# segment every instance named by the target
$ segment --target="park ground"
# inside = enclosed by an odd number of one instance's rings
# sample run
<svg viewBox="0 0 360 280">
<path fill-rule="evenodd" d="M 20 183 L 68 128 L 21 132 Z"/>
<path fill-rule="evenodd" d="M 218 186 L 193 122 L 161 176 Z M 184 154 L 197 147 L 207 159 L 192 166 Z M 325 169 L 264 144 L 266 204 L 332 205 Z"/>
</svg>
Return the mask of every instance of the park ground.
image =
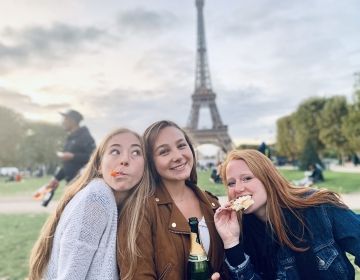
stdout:
<svg viewBox="0 0 360 280">
<path fill-rule="evenodd" d="M 0 280 L 21 280 L 26 279 L 30 251 L 37 237 L 42 226 L 50 213 L 54 211 L 58 200 L 65 188 L 62 184 L 56 194 L 54 199 L 47 208 L 41 206 L 39 201 L 34 201 L 31 196 L 35 190 L 50 178 L 49 177 L 36 179 L 26 179 L 19 183 L 5 183 L 0 179 L 0 256 L 7 256 L 0 259 Z M 345 203 L 353 210 L 360 212 L 360 166 L 355 168 L 348 166 L 348 168 L 344 167 L 331 171 L 325 171 L 326 182 L 322 183 L 319 187 L 326 187 L 332 190 L 340 192 Z M 199 172 L 199 186 L 207 186 L 204 188 L 218 196 L 221 203 L 226 202 L 225 190 L 224 186 L 214 184 L 209 181 L 210 171 L 205 172 Z M 298 180 L 303 176 L 303 172 L 292 170 L 287 170 L 286 168 L 280 171 L 290 180 Z M 357 268 L 356 280 L 360 280 L 360 270 Z"/>
</svg>

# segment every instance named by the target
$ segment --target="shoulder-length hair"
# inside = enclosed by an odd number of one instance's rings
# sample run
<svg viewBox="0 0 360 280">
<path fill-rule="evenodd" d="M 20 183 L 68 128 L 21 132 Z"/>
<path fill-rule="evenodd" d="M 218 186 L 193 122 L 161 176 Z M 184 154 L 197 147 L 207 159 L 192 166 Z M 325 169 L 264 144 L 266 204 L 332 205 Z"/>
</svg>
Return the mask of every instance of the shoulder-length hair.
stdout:
<svg viewBox="0 0 360 280">
<path fill-rule="evenodd" d="M 154 148 L 155 142 L 161 130 L 167 127 L 174 127 L 182 132 L 186 141 L 189 146 L 193 156 L 193 165 L 191 170 L 190 177 L 186 181 L 187 185 L 192 186 L 197 184 L 196 159 L 194 147 L 187 133 L 175 123 L 171 121 L 165 120 L 161 120 L 150 125 L 145 131 L 143 135 L 144 146 L 150 174 L 150 179 L 153 184 L 157 186 L 162 183 L 161 177 L 157 171 L 155 166 L 154 159 Z"/>
<path fill-rule="evenodd" d="M 291 242 L 287 232 L 297 238 L 290 227 L 286 223 L 282 209 L 288 209 L 298 220 L 304 228 L 305 224 L 303 218 L 297 213 L 296 209 L 301 209 L 321 204 L 328 203 L 341 207 L 346 207 L 340 199 L 338 193 L 324 189 L 317 190 L 313 190 L 307 187 L 300 187 L 294 186 L 281 175 L 269 158 L 256 150 L 247 149 L 245 150 L 233 150 L 228 154 L 226 159 L 222 165 L 221 172 L 221 176 L 225 185 L 227 181 L 226 172 L 226 168 L 230 161 L 235 160 L 243 160 L 247 165 L 255 177 L 260 180 L 264 187 L 267 195 L 266 212 L 266 220 L 277 236 L 281 244 L 287 246 L 296 251 L 304 251 L 304 248 L 298 248 Z"/>
<path fill-rule="evenodd" d="M 41 231 L 40 235 L 31 252 L 29 267 L 29 280 L 35 280 L 42 279 L 45 270 L 51 255 L 53 241 L 57 225 L 65 208 L 69 202 L 77 193 L 88 185 L 92 179 L 100 177 L 99 171 L 104 153 L 108 143 L 114 136 L 125 133 L 133 133 L 139 140 L 142 144 L 142 138 L 136 133 L 128 129 L 122 128 L 114 131 L 107 135 L 92 154 L 81 175 L 72 181 L 68 187 L 59 202 L 55 212 L 48 218 Z M 123 206 L 121 208 L 123 212 L 131 212 L 133 216 L 132 223 L 127 224 L 126 226 L 129 233 L 126 238 L 128 238 L 128 245 L 130 248 L 130 252 L 135 255 L 138 250 L 136 243 L 136 236 L 143 217 L 143 210 L 142 206 L 149 191 L 150 186 L 147 182 L 144 175 L 143 178 L 135 187 L 131 189 L 130 194 Z"/>
</svg>

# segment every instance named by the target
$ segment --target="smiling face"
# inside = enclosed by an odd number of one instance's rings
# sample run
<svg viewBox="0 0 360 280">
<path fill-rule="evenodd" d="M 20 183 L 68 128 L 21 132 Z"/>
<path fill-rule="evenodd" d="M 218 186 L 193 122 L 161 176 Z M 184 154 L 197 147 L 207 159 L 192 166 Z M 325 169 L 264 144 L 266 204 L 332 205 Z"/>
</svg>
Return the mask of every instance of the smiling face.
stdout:
<svg viewBox="0 0 360 280">
<path fill-rule="evenodd" d="M 144 171 L 144 159 L 140 141 L 133 133 L 125 132 L 113 136 L 106 145 L 100 167 L 101 173 L 105 181 L 114 191 L 117 194 L 121 193 L 125 195 L 136 185 L 140 182 Z"/>
<path fill-rule="evenodd" d="M 193 155 L 183 133 L 177 127 L 169 126 L 162 129 L 157 136 L 153 148 L 153 158 L 156 170 L 161 178 L 161 180 L 165 185 L 170 182 L 179 181 L 184 181 L 189 178 L 194 162 Z"/>
<path fill-rule="evenodd" d="M 228 192 L 229 200 L 237 198 L 241 196 L 250 195 L 255 203 L 245 210 L 245 213 L 253 213 L 260 219 L 265 221 L 266 217 L 266 208 L 267 194 L 264 186 L 260 180 L 254 176 L 245 161 L 241 160 L 231 160 L 227 165 L 225 170 L 226 174 L 226 184 L 228 188 Z"/>
</svg>

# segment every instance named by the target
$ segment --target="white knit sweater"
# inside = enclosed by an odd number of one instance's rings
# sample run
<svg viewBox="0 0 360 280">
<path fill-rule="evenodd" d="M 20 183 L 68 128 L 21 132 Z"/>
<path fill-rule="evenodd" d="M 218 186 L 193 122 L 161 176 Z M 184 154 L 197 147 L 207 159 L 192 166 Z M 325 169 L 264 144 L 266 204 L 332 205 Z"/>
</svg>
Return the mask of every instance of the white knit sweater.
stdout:
<svg viewBox="0 0 360 280">
<path fill-rule="evenodd" d="M 94 279 L 100 279 L 104 280 L 109 279 L 119 279 L 116 258 L 117 207 L 112 189 L 101 179 L 94 179 L 84 189 L 77 193 L 64 209 L 55 233 L 51 254 L 47 269 L 44 275 L 45 279 L 69 280 Z"/>
</svg>

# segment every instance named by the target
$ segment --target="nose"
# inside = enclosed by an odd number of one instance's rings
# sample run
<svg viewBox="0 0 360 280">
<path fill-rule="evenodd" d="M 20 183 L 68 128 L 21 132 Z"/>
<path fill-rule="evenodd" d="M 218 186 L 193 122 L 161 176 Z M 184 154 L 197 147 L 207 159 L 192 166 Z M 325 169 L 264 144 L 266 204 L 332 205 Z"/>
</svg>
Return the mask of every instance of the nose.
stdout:
<svg viewBox="0 0 360 280">
<path fill-rule="evenodd" d="M 120 159 L 120 164 L 123 166 L 128 166 L 129 164 L 129 157 L 127 153 L 123 153 Z"/>
<path fill-rule="evenodd" d="M 181 151 L 176 150 L 173 152 L 173 156 L 172 160 L 175 162 L 177 162 L 181 160 L 182 159 L 182 155 Z"/>
<path fill-rule="evenodd" d="M 236 180 L 235 191 L 239 193 L 244 191 L 245 189 L 245 185 L 240 181 L 242 180 Z"/>
</svg>

